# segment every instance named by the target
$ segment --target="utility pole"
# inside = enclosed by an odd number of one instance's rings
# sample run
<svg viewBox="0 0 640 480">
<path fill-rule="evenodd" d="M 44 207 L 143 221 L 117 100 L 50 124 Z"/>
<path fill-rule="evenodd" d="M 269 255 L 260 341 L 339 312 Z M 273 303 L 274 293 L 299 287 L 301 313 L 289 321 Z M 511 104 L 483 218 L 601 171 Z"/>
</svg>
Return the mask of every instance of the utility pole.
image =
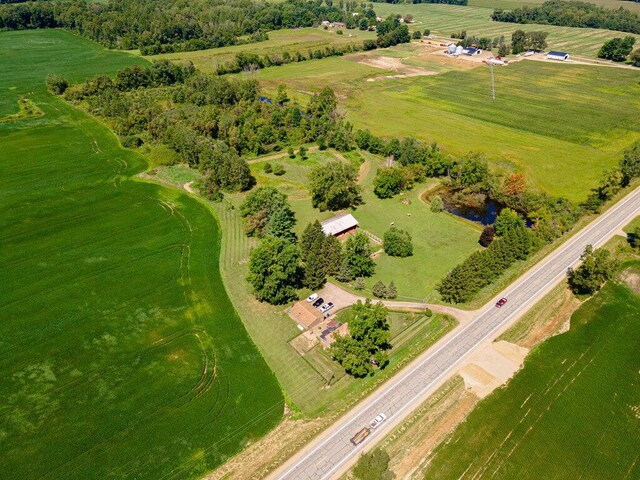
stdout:
<svg viewBox="0 0 640 480">
<path fill-rule="evenodd" d="M 495 90 L 494 71 L 494 66 L 493 62 L 490 62 L 491 77 L 492 91 L 492 98 L 494 102 L 495 100 Z"/>
</svg>

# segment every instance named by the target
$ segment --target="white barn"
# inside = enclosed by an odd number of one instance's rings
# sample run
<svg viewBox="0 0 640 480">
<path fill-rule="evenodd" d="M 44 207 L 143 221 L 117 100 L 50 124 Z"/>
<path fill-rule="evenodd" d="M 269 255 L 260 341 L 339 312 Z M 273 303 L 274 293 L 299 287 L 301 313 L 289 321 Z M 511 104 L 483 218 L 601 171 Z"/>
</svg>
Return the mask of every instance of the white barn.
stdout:
<svg viewBox="0 0 640 480">
<path fill-rule="evenodd" d="M 569 54 L 564 52 L 554 51 L 550 51 L 546 56 L 547 59 L 555 60 L 564 61 L 569 59 Z"/>
<path fill-rule="evenodd" d="M 320 224 L 325 235 L 330 235 L 337 236 L 355 231 L 359 223 L 351 214 L 341 214 L 324 221 Z"/>
</svg>

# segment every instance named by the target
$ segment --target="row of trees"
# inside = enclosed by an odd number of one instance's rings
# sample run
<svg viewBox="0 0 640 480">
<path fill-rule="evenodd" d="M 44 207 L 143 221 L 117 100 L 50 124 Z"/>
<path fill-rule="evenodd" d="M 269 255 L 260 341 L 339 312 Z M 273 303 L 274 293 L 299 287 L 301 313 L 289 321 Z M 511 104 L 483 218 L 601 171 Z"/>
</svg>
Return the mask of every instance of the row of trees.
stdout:
<svg viewBox="0 0 640 480">
<path fill-rule="evenodd" d="M 509 11 L 498 9 L 494 10 L 491 18 L 495 21 L 526 24 L 530 23 L 588 28 L 598 28 L 640 34 L 640 17 L 636 14 L 622 8 L 616 9 L 604 8 L 594 4 L 577 1 L 552 0 L 535 7 L 524 7 Z"/>
<path fill-rule="evenodd" d="M 474 35 L 468 35 L 466 31 L 462 31 L 458 33 L 453 33 L 450 37 L 461 39 L 456 44 L 465 47 L 474 45 L 478 48 L 489 51 L 497 47 L 499 56 L 506 56 L 511 52 L 515 54 L 530 50 L 539 51 L 544 51 L 547 47 L 546 39 L 549 33 L 542 31 L 525 32 L 521 30 L 516 30 L 512 35 L 511 40 L 511 44 L 507 44 L 504 35 L 494 37 L 493 39 L 489 37 L 478 37 Z"/>
<path fill-rule="evenodd" d="M 475 252 L 463 262 L 452 269 L 438 285 L 437 289 L 444 301 L 454 303 L 463 303 L 469 301 L 480 290 L 491 283 L 516 261 L 526 259 L 536 246 L 534 234 L 524 226 L 518 226 L 508 231 L 500 238 L 495 240 L 484 250 Z"/>
<path fill-rule="evenodd" d="M 617 261 L 612 257 L 609 251 L 603 248 L 594 250 L 592 246 L 588 245 L 583 253 L 581 257 L 582 262 L 580 266 L 569 273 L 568 282 L 571 289 L 576 295 L 592 295 L 601 288 L 604 283 L 612 277 L 616 270 L 618 265 Z"/>
<path fill-rule="evenodd" d="M 598 53 L 598 57 L 615 61 L 620 62 L 627 60 L 627 58 L 632 52 L 633 47 L 635 43 L 635 37 L 631 36 L 627 36 L 623 38 L 617 37 L 605 42 Z M 640 59 L 640 49 L 637 49 L 632 60 L 635 66 L 640 66 L 640 64 L 636 64 Z"/>
<path fill-rule="evenodd" d="M 285 28 L 307 27 L 319 24 L 322 20 L 349 22 L 354 28 L 353 11 L 363 12 L 371 8 L 356 2 L 324 2 L 301 0 L 290 0 L 274 3 L 266 3 L 249 0 L 220 0 L 213 3 L 207 0 L 192 0 L 185 2 L 178 0 L 141 0 L 133 2 L 125 0 L 111 0 L 105 3 L 90 3 L 83 0 L 72 0 L 63 2 L 31 2 L 7 5 L 0 5 L 0 29 L 10 30 L 40 28 L 66 28 L 111 48 L 133 49 L 138 48 L 145 54 L 219 47 L 249 41 L 257 41 L 266 39 L 263 32 Z"/>
</svg>

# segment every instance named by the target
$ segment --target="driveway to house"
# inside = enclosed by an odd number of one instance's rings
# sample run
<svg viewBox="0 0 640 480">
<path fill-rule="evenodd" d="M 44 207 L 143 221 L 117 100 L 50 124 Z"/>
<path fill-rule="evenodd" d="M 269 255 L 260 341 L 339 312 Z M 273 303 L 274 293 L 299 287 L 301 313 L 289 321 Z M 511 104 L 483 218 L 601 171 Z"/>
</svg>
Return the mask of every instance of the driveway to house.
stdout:
<svg viewBox="0 0 640 480">
<path fill-rule="evenodd" d="M 270 478 L 282 480 L 323 480 L 339 477 L 356 461 L 360 453 L 373 447 L 384 435 L 405 418 L 450 377 L 470 354 L 494 339 L 507 329 L 557 284 L 564 280 L 568 268 L 579 264 L 581 255 L 587 245 L 600 247 L 636 216 L 640 214 L 640 188 L 639 187 L 565 242 L 517 280 L 493 300 L 476 312 L 473 319 L 451 332 L 341 418 L 276 471 Z M 349 441 L 379 413 L 386 414 L 387 420 L 371 432 L 364 441 L 355 446 Z M 508 300 L 502 308 L 496 308 L 495 303 L 501 296 Z"/>
<path fill-rule="evenodd" d="M 457 319 L 460 324 L 465 324 L 472 320 L 476 316 L 478 311 L 467 311 L 444 305 L 432 304 L 416 302 L 409 302 L 372 299 L 374 303 L 378 302 L 392 310 L 419 310 L 423 311 L 428 308 L 435 312 L 449 315 Z M 358 300 L 364 303 L 366 299 L 362 296 L 355 295 L 332 283 L 327 282 L 324 288 L 317 292 L 319 296 L 323 298 L 325 302 L 333 302 L 335 306 L 331 313 L 336 313 L 340 310 L 355 304 Z"/>
</svg>

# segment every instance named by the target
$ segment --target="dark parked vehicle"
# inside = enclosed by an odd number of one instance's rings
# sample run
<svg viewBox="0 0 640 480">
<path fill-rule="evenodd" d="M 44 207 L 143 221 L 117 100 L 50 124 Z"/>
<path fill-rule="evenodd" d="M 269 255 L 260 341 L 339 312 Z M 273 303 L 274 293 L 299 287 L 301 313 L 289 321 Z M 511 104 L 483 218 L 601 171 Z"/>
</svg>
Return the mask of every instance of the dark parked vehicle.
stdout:
<svg viewBox="0 0 640 480">
<path fill-rule="evenodd" d="M 312 305 L 317 308 L 318 307 L 324 303 L 324 299 L 322 298 L 318 298 L 318 299 L 314 301 Z"/>
</svg>

